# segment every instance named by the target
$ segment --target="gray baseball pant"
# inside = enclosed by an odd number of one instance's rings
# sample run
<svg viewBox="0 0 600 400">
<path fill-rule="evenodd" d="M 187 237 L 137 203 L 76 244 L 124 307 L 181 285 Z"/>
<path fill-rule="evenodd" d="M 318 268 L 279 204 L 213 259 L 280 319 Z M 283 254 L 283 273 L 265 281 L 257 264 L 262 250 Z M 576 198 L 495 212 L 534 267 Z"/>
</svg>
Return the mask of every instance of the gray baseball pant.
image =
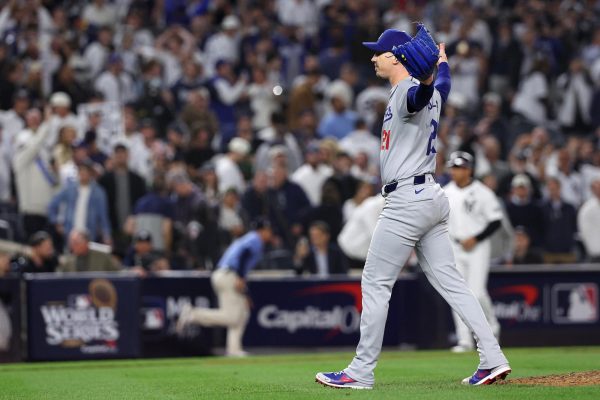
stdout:
<svg viewBox="0 0 600 400">
<path fill-rule="evenodd" d="M 428 280 L 477 337 L 477 346 L 480 358 L 479 368 L 488 369 L 508 363 L 486 320 L 480 304 L 468 287 L 456 267 L 447 228 L 449 204 L 443 189 L 428 175 L 425 184 L 414 185 L 412 179 L 401 181 L 396 190 L 388 195 L 372 239 L 362 277 L 362 310 L 360 330 L 361 335 L 354 359 L 344 371 L 352 378 L 362 383 L 372 385 L 374 381 L 374 372 L 381 349 L 391 292 L 400 271 L 415 248 L 419 263 Z"/>
</svg>

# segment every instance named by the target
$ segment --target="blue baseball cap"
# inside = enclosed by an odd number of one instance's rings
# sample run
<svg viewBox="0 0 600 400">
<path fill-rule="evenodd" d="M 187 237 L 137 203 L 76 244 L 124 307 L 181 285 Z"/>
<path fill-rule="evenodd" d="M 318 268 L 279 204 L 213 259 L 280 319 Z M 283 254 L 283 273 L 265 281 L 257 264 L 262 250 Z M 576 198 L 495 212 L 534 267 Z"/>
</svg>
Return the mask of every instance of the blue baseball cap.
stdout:
<svg viewBox="0 0 600 400">
<path fill-rule="evenodd" d="M 411 36 L 408 34 L 406 32 L 394 29 L 388 29 L 382 33 L 376 42 L 363 42 L 362 44 L 366 47 L 374 51 L 379 52 L 386 52 L 391 51 L 394 46 L 401 45 L 411 40 Z"/>
</svg>

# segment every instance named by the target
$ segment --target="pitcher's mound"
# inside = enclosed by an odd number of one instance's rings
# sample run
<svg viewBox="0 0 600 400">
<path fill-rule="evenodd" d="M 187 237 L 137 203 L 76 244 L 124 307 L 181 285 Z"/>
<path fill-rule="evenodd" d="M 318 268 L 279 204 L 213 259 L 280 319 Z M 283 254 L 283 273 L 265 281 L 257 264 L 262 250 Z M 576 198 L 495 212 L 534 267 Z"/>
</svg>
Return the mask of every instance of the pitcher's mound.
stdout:
<svg viewBox="0 0 600 400">
<path fill-rule="evenodd" d="M 566 374 L 542 376 L 518 378 L 497 382 L 499 384 L 508 384 L 531 385 L 556 386 L 583 386 L 600 385 L 600 371 L 587 371 L 585 372 L 575 372 Z"/>
</svg>

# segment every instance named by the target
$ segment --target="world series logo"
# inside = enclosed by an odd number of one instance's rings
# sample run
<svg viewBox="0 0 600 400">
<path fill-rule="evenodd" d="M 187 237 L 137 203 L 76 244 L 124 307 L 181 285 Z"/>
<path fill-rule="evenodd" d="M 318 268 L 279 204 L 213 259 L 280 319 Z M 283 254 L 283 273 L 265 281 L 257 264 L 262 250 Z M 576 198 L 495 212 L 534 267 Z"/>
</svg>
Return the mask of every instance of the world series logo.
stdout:
<svg viewBox="0 0 600 400">
<path fill-rule="evenodd" d="M 59 346 L 65 348 L 79 348 L 82 353 L 89 354 L 113 354 L 118 352 L 117 342 L 120 336 L 119 327 L 115 317 L 118 300 L 115 288 L 111 282 L 105 279 L 93 279 L 88 285 L 88 293 L 74 294 L 68 296 L 66 302 L 50 301 L 40 307 L 40 311 L 45 325 L 46 343 L 51 346 Z"/>
</svg>

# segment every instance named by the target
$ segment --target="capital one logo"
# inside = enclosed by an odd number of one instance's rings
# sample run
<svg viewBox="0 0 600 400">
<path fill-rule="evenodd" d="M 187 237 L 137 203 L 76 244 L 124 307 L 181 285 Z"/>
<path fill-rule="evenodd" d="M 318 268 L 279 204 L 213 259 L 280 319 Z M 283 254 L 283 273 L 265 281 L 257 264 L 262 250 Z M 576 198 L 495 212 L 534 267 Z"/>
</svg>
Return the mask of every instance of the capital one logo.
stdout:
<svg viewBox="0 0 600 400">
<path fill-rule="evenodd" d="M 264 305 L 259 311 L 257 318 L 259 325 L 266 329 L 284 329 L 293 334 L 301 329 L 312 330 L 327 330 L 324 340 L 328 340 L 340 334 L 352 334 L 359 331 L 360 323 L 360 312 L 362 308 L 361 288 L 359 283 L 338 283 L 332 284 L 319 285 L 294 292 L 291 297 L 301 297 L 329 294 L 344 294 L 350 296 L 353 304 L 337 305 L 330 308 L 321 308 L 314 306 L 307 306 L 302 309 L 283 309 L 273 304 Z"/>
<path fill-rule="evenodd" d="M 537 304 L 540 297 L 539 288 L 534 285 L 522 284 L 524 285 L 511 285 L 493 289 L 491 292 L 493 298 L 495 315 L 500 320 L 504 320 L 510 325 L 520 322 L 539 322 L 542 318 L 542 306 Z"/>
</svg>

